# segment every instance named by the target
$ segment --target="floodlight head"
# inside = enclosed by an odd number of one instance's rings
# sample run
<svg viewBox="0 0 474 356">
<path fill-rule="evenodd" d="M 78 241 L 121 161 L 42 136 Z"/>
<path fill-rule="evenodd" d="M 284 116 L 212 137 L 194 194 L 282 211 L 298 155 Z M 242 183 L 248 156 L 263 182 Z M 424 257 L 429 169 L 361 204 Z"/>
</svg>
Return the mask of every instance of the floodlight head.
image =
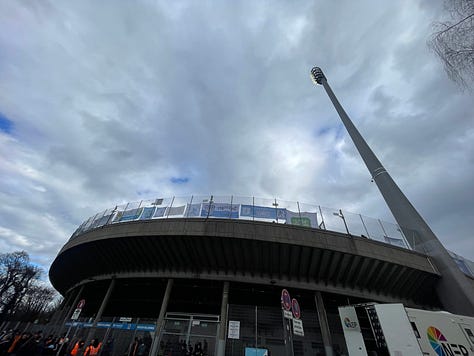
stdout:
<svg viewBox="0 0 474 356">
<path fill-rule="evenodd" d="M 323 80 L 325 81 L 326 79 L 320 67 L 313 67 L 311 71 L 311 77 L 314 83 L 317 84 L 322 84 Z"/>
</svg>

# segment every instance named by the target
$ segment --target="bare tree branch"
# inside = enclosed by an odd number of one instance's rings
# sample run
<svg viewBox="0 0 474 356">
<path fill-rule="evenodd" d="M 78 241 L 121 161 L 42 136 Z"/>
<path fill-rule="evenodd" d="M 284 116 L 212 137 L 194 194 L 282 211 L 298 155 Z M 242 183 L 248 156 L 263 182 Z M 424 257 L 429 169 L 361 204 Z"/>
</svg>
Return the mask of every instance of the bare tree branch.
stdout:
<svg viewBox="0 0 474 356">
<path fill-rule="evenodd" d="M 449 78 L 459 85 L 463 89 L 472 89 L 474 85 L 474 0 L 447 0 L 444 5 L 451 17 L 451 21 L 439 22 L 433 24 L 434 33 L 428 42 L 428 46 L 433 50 L 440 59 Z"/>
</svg>

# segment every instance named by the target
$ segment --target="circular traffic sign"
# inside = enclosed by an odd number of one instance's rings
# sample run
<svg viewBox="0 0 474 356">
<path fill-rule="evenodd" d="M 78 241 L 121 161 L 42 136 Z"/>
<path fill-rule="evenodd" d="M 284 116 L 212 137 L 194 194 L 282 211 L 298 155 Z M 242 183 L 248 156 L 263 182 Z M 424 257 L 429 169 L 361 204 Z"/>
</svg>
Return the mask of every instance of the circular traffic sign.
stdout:
<svg viewBox="0 0 474 356">
<path fill-rule="evenodd" d="M 77 309 L 82 309 L 84 307 L 85 303 L 85 299 L 81 299 L 78 304 L 77 307 Z"/>
<path fill-rule="evenodd" d="M 291 308 L 291 298 L 289 292 L 285 289 L 283 289 L 281 295 L 281 302 L 282 306 L 284 309 L 289 311 Z"/>
<path fill-rule="evenodd" d="M 301 315 L 301 312 L 299 304 L 296 299 L 293 298 L 291 302 L 292 311 L 293 315 L 296 319 L 299 319 Z"/>
</svg>

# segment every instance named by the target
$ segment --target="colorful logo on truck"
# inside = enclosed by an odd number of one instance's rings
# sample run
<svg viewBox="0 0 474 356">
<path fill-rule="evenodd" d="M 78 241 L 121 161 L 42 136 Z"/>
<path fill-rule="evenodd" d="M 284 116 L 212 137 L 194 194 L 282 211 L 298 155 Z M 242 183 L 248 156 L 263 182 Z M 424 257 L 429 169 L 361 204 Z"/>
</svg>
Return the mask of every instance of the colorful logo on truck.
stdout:
<svg viewBox="0 0 474 356">
<path fill-rule="evenodd" d="M 467 356 L 469 353 L 465 346 L 459 344 L 449 343 L 447 339 L 440 330 L 433 326 L 430 326 L 427 330 L 427 335 L 431 346 L 434 350 L 438 356 L 443 356 L 458 355 Z"/>
<path fill-rule="evenodd" d="M 357 327 L 357 323 L 358 322 L 352 321 L 347 317 L 344 318 L 344 323 L 347 328 L 355 328 Z"/>
</svg>

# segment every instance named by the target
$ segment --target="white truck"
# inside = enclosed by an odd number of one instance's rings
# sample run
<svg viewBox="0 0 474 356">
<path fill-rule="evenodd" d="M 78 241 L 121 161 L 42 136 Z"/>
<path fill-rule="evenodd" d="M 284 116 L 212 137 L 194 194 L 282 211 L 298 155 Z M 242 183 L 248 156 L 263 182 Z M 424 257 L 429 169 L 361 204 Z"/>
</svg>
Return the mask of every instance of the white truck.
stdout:
<svg viewBox="0 0 474 356">
<path fill-rule="evenodd" d="M 400 304 L 376 304 L 371 303 L 339 307 L 339 313 L 349 356 L 383 356 L 387 355 L 400 356 L 421 356 L 425 355 L 440 356 L 461 356 L 474 355 L 474 318 L 441 311 L 430 311 L 408 308 Z"/>
</svg>

